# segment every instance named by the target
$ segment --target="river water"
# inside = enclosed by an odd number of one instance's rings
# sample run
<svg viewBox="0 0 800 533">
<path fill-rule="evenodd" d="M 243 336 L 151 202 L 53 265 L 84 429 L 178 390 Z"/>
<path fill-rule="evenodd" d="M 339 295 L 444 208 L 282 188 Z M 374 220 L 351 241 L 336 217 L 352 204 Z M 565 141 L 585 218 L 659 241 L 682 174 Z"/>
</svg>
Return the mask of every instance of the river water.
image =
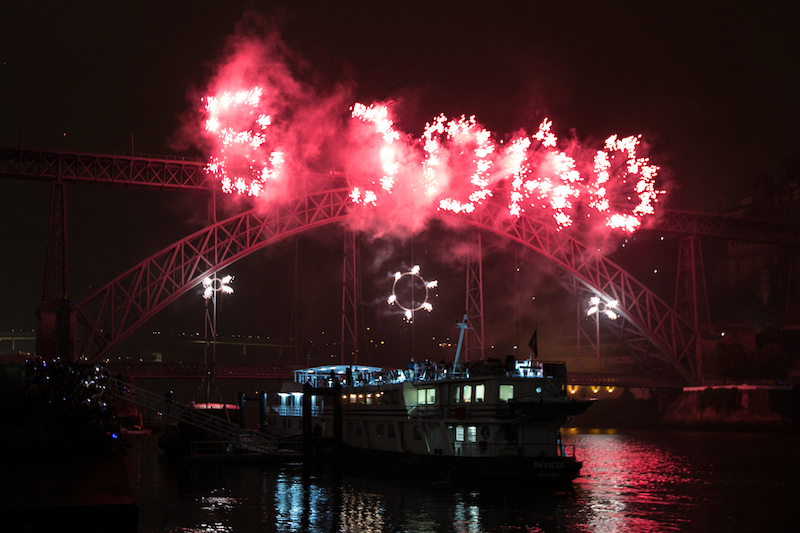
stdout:
<svg viewBox="0 0 800 533">
<path fill-rule="evenodd" d="M 571 489 L 559 490 L 495 483 L 454 484 L 422 478 L 412 472 L 402 475 L 375 472 L 334 472 L 329 468 L 310 472 L 297 465 L 215 463 L 190 465 L 173 463 L 159 454 L 156 434 L 134 443 L 126 460 L 135 500 L 140 507 L 139 532 L 326 532 L 343 531 L 384 532 L 668 532 L 800 532 L 800 435 L 665 431 L 567 430 L 564 435 L 565 444 L 575 444 L 584 469 Z"/>
</svg>

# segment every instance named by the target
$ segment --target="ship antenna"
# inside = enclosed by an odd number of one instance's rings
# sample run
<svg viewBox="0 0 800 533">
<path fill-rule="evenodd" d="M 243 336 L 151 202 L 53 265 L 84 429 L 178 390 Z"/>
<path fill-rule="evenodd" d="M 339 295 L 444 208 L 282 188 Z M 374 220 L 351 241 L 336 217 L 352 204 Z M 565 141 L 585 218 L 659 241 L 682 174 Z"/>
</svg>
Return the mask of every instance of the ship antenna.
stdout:
<svg viewBox="0 0 800 533">
<path fill-rule="evenodd" d="M 457 327 L 461 330 L 460 332 L 458 345 L 454 363 L 454 365 L 459 363 L 460 357 L 465 331 L 467 329 L 472 329 L 467 327 L 467 313 L 465 312 L 462 322 L 457 322 Z"/>
</svg>

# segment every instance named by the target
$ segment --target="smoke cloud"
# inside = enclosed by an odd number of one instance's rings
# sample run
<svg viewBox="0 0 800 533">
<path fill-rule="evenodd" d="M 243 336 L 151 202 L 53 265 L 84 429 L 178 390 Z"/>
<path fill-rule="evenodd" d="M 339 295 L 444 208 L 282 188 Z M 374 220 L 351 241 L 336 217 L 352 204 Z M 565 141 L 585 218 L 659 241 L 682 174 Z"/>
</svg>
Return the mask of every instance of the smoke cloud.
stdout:
<svg viewBox="0 0 800 533">
<path fill-rule="evenodd" d="M 335 186 L 347 186 L 353 201 L 351 227 L 373 238 L 406 238 L 422 232 L 443 210 L 470 214 L 491 200 L 506 206 L 509 218 L 531 213 L 562 231 L 580 231 L 583 239 L 602 249 L 610 239 L 635 231 L 647 217 L 652 217 L 665 185 L 658 182 L 658 168 L 644 155 L 647 147 L 639 136 L 609 137 L 602 146 L 586 147 L 575 137 L 560 141 L 552 122 L 545 119 L 532 134 L 521 130 L 504 136 L 485 129 L 475 117 L 432 117 L 418 138 L 395 127 L 402 109 L 402 101 L 353 102 L 350 82 L 325 91 L 313 84 L 313 68 L 285 46 L 274 23 L 249 14 L 229 43 L 198 104 L 193 139 L 209 159 L 207 170 L 219 183 L 222 190 L 236 197 L 249 198 L 257 205 L 267 205 Z"/>
</svg>

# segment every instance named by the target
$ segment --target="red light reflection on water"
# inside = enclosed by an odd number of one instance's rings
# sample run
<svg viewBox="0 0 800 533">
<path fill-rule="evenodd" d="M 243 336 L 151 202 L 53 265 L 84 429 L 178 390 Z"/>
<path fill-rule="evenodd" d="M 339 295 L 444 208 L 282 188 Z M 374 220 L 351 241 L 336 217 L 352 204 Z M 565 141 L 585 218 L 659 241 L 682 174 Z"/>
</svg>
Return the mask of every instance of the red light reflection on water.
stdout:
<svg viewBox="0 0 800 533">
<path fill-rule="evenodd" d="M 661 532 L 670 530 L 682 531 L 681 523 L 689 522 L 675 509 L 694 507 L 698 504 L 697 500 L 676 490 L 676 485 L 697 485 L 703 483 L 690 471 L 688 459 L 648 441 L 619 435 L 613 430 L 595 430 L 588 433 L 566 430 L 564 434 L 565 441 L 575 445 L 579 452 L 579 460 L 583 461 L 582 475 L 575 483 L 579 497 L 585 501 L 584 511 L 587 515 L 584 522 L 591 532 Z"/>
</svg>

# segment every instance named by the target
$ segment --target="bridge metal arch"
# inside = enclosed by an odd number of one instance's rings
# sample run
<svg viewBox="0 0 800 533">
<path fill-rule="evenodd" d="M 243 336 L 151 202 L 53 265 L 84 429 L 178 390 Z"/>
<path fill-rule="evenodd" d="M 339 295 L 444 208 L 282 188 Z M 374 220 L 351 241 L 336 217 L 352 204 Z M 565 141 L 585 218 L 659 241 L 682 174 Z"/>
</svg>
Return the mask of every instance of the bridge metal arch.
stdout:
<svg viewBox="0 0 800 533">
<path fill-rule="evenodd" d="M 592 250 L 585 244 L 525 213 L 518 218 L 507 217 L 507 207 L 494 203 L 486 203 L 481 209 L 466 215 L 444 214 L 448 218 L 457 218 L 459 223 L 466 223 L 512 240 L 548 259 L 557 269 L 553 276 L 563 287 L 576 296 L 585 291 L 598 295 L 606 301 L 617 300 L 619 304 L 617 320 L 605 322 L 607 326 L 642 364 L 650 357 L 663 362 L 675 369 L 683 380 L 694 385 L 702 381 L 696 354 L 699 333 L 669 305 L 623 269 L 596 250 Z"/>
<path fill-rule="evenodd" d="M 294 201 L 259 210 L 254 209 L 220 222 L 195 233 L 154 255 L 120 276 L 77 305 L 78 325 L 77 353 L 93 362 L 104 358 L 111 349 L 155 314 L 186 292 L 197 286 L 205 277 L 270 244 L 300 232 L 343 221 L 354 216 L 348 189 L 338 189 L 310 194 Z M 616 299 L 620 301 L 621 319 L 611 324 L 614 334 L 643 358 L 654 357 L 671 365 L 689 384 L 699 381 L 692 348 L 696 340 L 696 332 L 676 315 L 669 306 L 620 267 L 563 232 L 559 232 L 531 216 L 509 217 L 503 206 L 489 202 L 478 211 L 468 215 L 457 215 L 442 211 L 441 218 L 460 224 L 465 223 L 510 239 L 544 256 L 560 269 L 559 282 L 573 292 L 583 287 L 608 299 Z"/>
<path fill-rule="evenodd" d="M 151 317 L 213 273 L 270 244 L 300 232 L 343 220 L 350 216 L 346 209 L 351 203 L 348 197 L 349 190 L 339 189 L 309 195 L 290 203 L 276 205 L 263 209 L 253 209 L 214 224 L 189 236 L 157 253 L 111 281 L 76 306 L 77 324 L 76 354 L 93 362 L 101 361 L 114 346 L 135 331 Z"/>
</svg>

